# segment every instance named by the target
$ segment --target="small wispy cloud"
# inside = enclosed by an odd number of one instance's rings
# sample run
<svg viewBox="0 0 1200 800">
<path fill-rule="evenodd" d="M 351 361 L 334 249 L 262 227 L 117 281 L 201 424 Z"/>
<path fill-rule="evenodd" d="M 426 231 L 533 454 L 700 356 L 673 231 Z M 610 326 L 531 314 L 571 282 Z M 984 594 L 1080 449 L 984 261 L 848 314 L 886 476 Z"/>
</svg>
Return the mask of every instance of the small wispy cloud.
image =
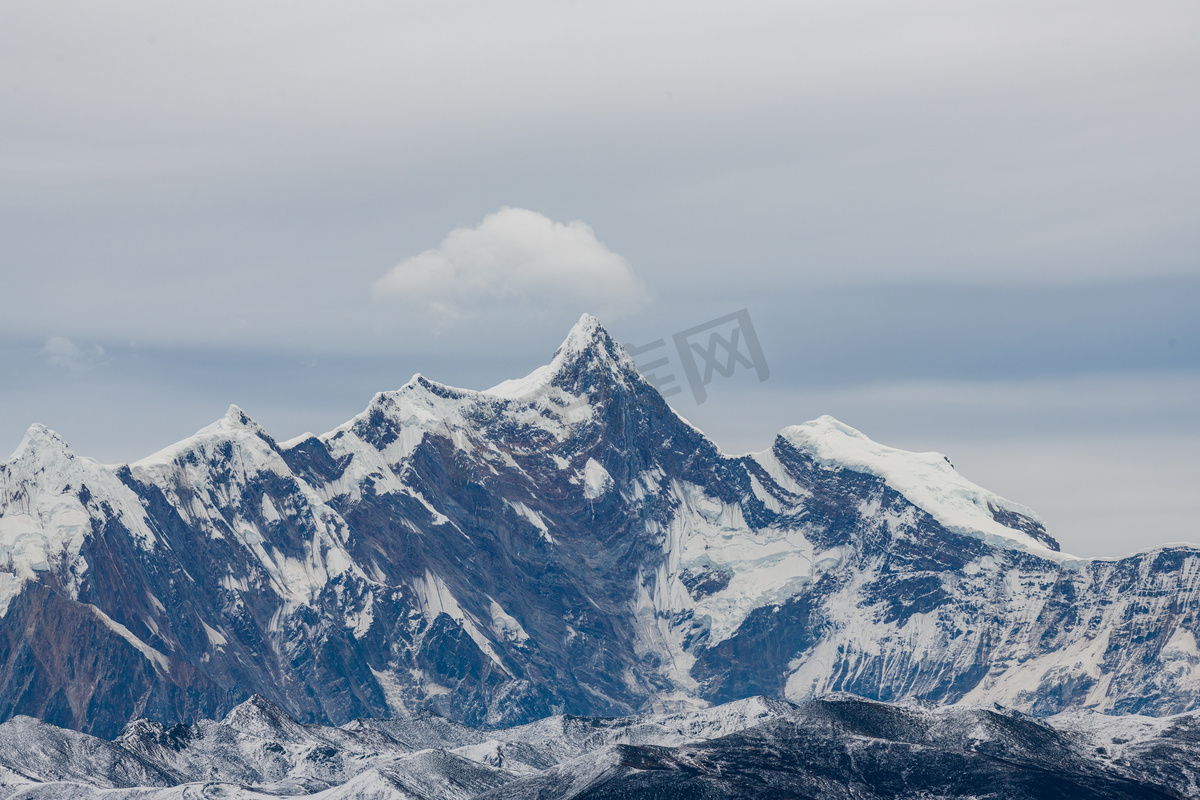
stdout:
<svg viewBox="0 0 1200 800">
<path fill-rule="evenodd" d="M 64 368 L 78 372 L 106 364 L 104 348 L 99 345 L 80 346 L 70 339 L 60 336 L 55 336 L 47 340 L 40 352 L 47 357 L 47 361 L 51 366 Z"/>
</svg>

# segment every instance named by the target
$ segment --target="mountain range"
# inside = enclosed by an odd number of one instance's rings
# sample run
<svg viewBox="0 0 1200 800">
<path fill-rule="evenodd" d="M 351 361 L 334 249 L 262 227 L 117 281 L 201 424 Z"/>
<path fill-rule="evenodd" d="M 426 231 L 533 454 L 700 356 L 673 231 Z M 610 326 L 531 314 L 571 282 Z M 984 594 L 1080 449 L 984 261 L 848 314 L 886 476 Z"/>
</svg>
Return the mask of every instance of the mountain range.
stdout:
<svg viewBox="0 0 1200 800">
<path fill-rule="evenodd" d="M 762 453 L 728 455 L 671 409 L 597 320 L 585 314 L 546 367 L 483 392 L 452 388 L 418 375 L 398 390 L 377 394 L 362 413 L 331 432 L 279 442 L 237 407 L 198 434 L 138 462 L 108 466 L 75 454 L 55 432 L 35 424 L 0 471 L 0 720 L 29 718 L 104 738 L 128 735 L 132 719 L 203 726 L 258 697 L 300 723 L 339 726 L 357 719 L 411 718 L 427 711 L 469 726 L 510 727 L 560 715 L 686 714 L 756 696 L 804 704 L 837 692 L 874 700 L 979 708 L 992 704 L 1039 717 L 1076 711 L 1163 716 L 1195 711 L 1200 693 L 1200 550 L 1187 544 L 1157 547 L 1120 559 L 1083 559 L 1063 553 L 1035 512 L 970 483 L 942 455 L 890 449 L 829 416 L 783 429 Z M 676 758 L 656 750 L 629 758 Z"/>
<path fill-rule="evenodd" d="M 517 727 L 478 730 L 423 711 L 387 720 L 356 720 L 340 727 L 301 725 L 265 699 L 257 696 L 234 708 L 223 720 L 171 725 L 136 719 L 112 742 L 19 716 L 0 725 L 0 800 L 185 800 L 197 797 L 248 800 L 295 797 L 332 800 L 688 800 L 699 798 L 862 800 L 953 798 L 1009 800 L 1167 800 L 1200 794 L 1200 716 L 1195 712 L 1162 718 L 1071 712 L 1042 720 L 998 707 L 933 706 L 917 703 L 886 704 L 837 694 L 797 705 L 758 697 L 702 709 L 619 718 L 594 718 L 557 715 Z"/>
</svg>

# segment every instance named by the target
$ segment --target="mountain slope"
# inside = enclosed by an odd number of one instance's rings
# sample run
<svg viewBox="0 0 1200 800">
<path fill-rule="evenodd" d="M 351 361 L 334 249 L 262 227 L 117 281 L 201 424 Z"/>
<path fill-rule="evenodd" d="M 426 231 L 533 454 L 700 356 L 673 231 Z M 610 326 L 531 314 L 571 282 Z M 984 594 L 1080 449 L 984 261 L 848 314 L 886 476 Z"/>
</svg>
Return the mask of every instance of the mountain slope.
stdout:
<svg viewBox="0 0 1200 800">
<path fill-rule="evenodd" d="M 595 319 L 584 316 L 545 368 L 485 392 L 454 389 L 417 375 L 400 390 L 378 394 L 361 414 L 328 434 L 279 443 L 238 408 L 194 436 L 134 464 L 107 467 L 75 455 L 51 432 L 36 425 L 0 472 L 0 719 L 22 714 L 110 737 L 137 715 L 173 722 L 215 718 L 256 693 L 306 722 L 338 723 L 428 709 L 468 724 L 509 725 L 561 713 L 605 715 L 697 707 L 759 694 L 798 701 L 840 690 L 878 699 L 920 698 L 939 703 L 995 701 L 1040 715 L 1078 708 L 1166 715 L 1195 708 L 1200 695 L 1197 549 L 1163 547 L 1118 560 L 1082 560 L 1062 554 L 1033 512 L 969 483 L 941 456 L 888 449 L 829 417 L 783 430 L 767 452 L 728 456 L 669 408 Z"/>
</svg>

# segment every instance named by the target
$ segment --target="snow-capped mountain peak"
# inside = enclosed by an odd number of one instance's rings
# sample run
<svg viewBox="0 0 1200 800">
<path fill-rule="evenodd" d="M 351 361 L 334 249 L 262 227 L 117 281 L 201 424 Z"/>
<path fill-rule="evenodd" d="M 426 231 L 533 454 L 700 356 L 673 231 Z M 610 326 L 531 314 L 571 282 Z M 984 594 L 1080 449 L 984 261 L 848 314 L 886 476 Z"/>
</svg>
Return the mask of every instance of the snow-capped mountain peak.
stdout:
<svg viewBox="0 0 1200 800">
<path fill-rule="evenodd" d="M 1044 558 L 1061 561 L 1074 558 L 1060 552 L 1057 543 L 1046 534 L 1043 521 L 1033 510 L 979 487 L 959 474 L 945 455 L 935 452 L 916 453 L 878 444 L 859 431 L 826 414 L 812 421 L 783 429 L 779 435 L 797 449 L 810 455 L 819 466 L 828 469 L 849 469 L 878 477 L 950 530 L 979 538 L 1001 547 L 1018 547 Z"/>
<path fill-rule="evenodd" d="M 156 538 L 137 497 L 124 486 L 110 469 L 89 458 L 77 456 L 57 433 L 39 423 L 31 426 L 11 458 L 0 464 L 0 572 L 30 581 L 52 575 L 54 580 L 68 586 L 77 586 L 88 563 L 79 555 L 89 534 L 95 530 L 97 518 L 120 522 L 139 547 L 150 547 Z M 8 606 L 4 597 L 20 590 L 20 586 L 9 579 L 0 590 L 0 607 Z"/>
<path fill-rule="evenodd" d="M 249 429 L 256 434 L 265 434 L 265 430 L 236 404 L 231 404 L 222 419 L 213 424 L 227 430 Z"/>
<path fill-rule="evenodd" d="M 543 392 L 553 386 L 577 395 L 586 389 L 586 382 L 579 379 L 586 374 L 591 381 L 606 374 L 619 380 L 628 380 L 637 375 L 636 367 L 631 358 L 594 316 L 585 313 L 573 327 L 548 364 L 538 368 L 523 378 L 507 380 L 486 390 L 486 394 L 511 399 L 527 398 Z"/>
<path fill-rule="evenodd" d="M 222 720 L 222 724 L 239 732 L 278 742 L 282 741 L 293 742 L 304 738 L 303 728 L 276 705 L 260 695 L 254 695 L 231 710 Z"/>
<path fill-rule="evenodd" d="M 19 462 L 29 467 L 46 468 L 76 457 L 74 453 L 59 434 L 46 426 L 35 422 L 27 430 L 20 443 L 6 463 L 14 465 Z"/>
<path fill-rule="evenodd" d="M 241 455 L 255 460 L 270 459 L 277 456 L 277 445 L 267 431 L 236 405 L 231 405 L 222 417 L 189 437 L 128 465 L 137 473 L 159 473 L 181 468 L 199 458 L 199 454 L 209 454 L 224 447 L 236 444 Z"/>
</svg>

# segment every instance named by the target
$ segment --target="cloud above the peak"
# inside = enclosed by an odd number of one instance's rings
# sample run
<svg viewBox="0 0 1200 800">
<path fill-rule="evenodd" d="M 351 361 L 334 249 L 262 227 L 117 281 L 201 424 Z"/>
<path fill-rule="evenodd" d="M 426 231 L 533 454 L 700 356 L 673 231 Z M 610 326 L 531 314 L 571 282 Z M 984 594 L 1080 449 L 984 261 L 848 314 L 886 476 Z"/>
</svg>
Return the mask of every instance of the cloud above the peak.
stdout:
<svg viewBox="0 0 1200 800">
<path fill-rule="evenodd" d="M 519 208 L 504 207 L 486 216 L 475 228 L 455 228 L 435 247 L 399 262 L 372 286 L 372 297 L 381 310 L 411 315 L 441 332 L 465 324 L 498 321 L 514 324 L 547 321 L 564 317 L 574 318 L 586 310 L 608 319 L 637 311 L 649 300 L 649 291 L 627 260 L 598 241 L 593 229 L 582 221 L 557 222 L 537 212 Z"/>
</svg>

